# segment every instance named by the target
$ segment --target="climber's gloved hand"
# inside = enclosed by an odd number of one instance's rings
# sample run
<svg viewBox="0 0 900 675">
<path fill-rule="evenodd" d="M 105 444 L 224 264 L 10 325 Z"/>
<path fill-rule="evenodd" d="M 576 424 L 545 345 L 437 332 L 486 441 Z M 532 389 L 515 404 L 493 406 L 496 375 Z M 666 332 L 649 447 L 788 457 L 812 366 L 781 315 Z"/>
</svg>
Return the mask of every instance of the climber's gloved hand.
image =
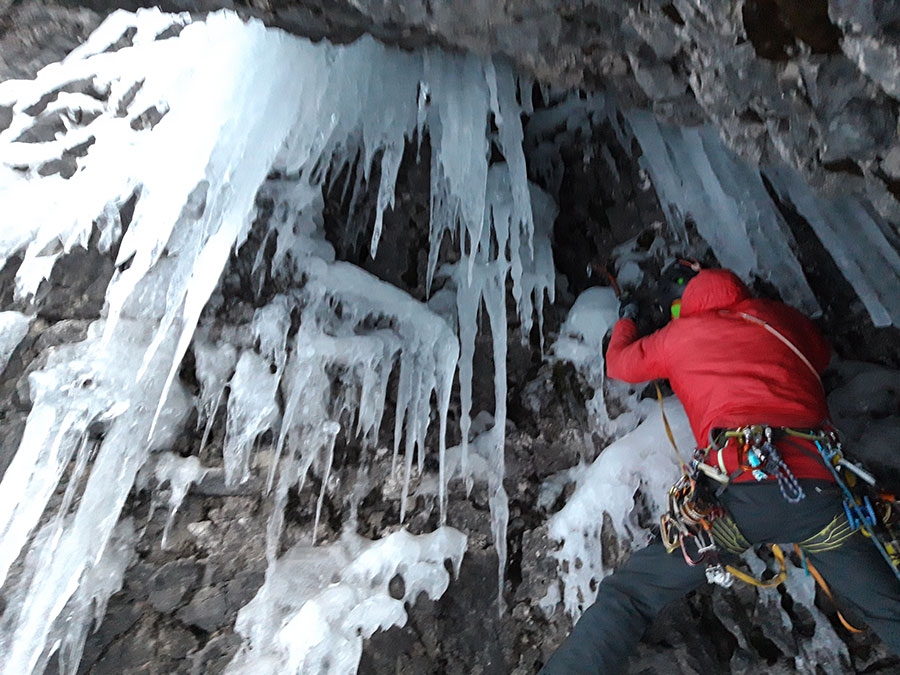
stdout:
<svg viewBox="0 0 900 675">
<path fill-rule="evenodd" d="M 621 319 L 627 319 L 636 320 L 639 313 L 639 306 L 630 293 L 624 293 L 619 297 L 618 316 Z"/>
</svg>

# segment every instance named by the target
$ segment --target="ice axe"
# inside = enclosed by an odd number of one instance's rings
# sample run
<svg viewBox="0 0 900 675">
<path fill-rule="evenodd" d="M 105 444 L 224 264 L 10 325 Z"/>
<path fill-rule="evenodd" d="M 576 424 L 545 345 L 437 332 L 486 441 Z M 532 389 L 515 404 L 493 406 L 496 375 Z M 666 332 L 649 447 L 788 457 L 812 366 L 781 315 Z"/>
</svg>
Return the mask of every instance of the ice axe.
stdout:
<svg viewBox="0 0 900 675">
<path fill-rule="evenodd" d="M 613 290 L 618 299 L 621 295 L 621 290 L 614 274 L 610 272 L 606 264 L 593 261 L 590 261 L 587 266 L 586 273 L 589 279 L 595 275 L 606 279 Z"/>
</svg>

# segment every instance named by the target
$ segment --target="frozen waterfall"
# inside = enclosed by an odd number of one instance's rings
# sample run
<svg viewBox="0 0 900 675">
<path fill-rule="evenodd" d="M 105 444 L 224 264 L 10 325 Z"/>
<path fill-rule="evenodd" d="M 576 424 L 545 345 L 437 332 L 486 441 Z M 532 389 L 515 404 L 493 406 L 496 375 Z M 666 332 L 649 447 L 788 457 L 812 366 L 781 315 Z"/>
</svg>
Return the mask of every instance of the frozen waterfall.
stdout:
<svg viewBox="0 0 900 675">
<path fill-rule="evenodd" d="M 276 500 L 268 531 L 271 585 L 287 565 L 277 555 L 287 491 L 315 471 L 325 491 L 336 437 L 342 433 L 372 448 L 378 438 L 391 372 L 398 376 L 393 462 L 403 464 L 402 520 L 411 472 L 421 472 L 434 401 L 438 417 L 441 523 L 445 523 L 446 483 L 444 460 L 448 408 L 461 347 L 451 323 L 405 293 L 336 258 L 321 229 L 322 188 L 326 178 L 359 161 L 351 203 L 377 169 L 380 180 L 371 252 L 378 250 L 383 212 L 393 204 L 394 184 L 405 145 L 428 132 L 432 146 L 431 245 L 428 274 L 454 277 L 463 350 L 460 378 L 469 387 L 472 341 L 482 301 L 491 319 L 497 375 L 495 416 L 488 474 L 501 579 L 505 561 L 506 497 L 502 487 L 505 416 L 506 281 L 511 278 L 524 325 L 530 326 L 547 293 L 552 300 L 554 272 L 548 244 L 554 208 L 527 182 L 522 144 L 520 83 L 506 65 L 432 50 L 413 54 L 392 50 L 366 37 L 347 47 L 311 43 L 222 11 L 196 22 L 188 15 L 116 12 L 66 60 L 43 69 L 35 80 L 0 83 L 0 103 L 12 107 L 12 122 L 1 134 L 0 195 L 7 221 L 0 239 L 0 262 L 21 254 L 15 294 L 26 303 L 62 255 L 95 239 L 101 250 L 117 250 L 116 269 L 107 289 L 104 319 L 94 324 L 86 341 L 60 349 L 29 379 L 33 406 L 21 444 L 0 488 L 1 579 L 11 591 L 4 616 L 1 673 L 38 673 L 59 646 L 70 673 L 77 665 L 92 602 L 101 604 L 122 582 L 118 515 L 144 464 L 156 465 L 154 481 L 171 485 L 173 514 L 188 488 L 210 470 L 197 462 L 179 463 L 153 454 L 169 446 L 192 404 L 176 376 L 186 352 L 193 349 L 200 389 L 197 406 L 209 430 L 221 402 L 226 400 L 225 479 L 230 486 L 250 480 L 261 434 L 275 433 L 264 489 Z M 230 257 L 248 238 L 260 198 L 273 204 L 267 236 L 277 243 L 274 257 L 255 264 L 292 287 L 257 309 L 250 323 L 227 335 L 212 334 L 202 318 Z M 447 585 L 442 560 L 462 557 L 456 532 L 443 527 L 429 539 L 434 572 L 419 564 L 420 586 L 439 596 Z M 27 330 L 30 316 L 3 314 L 1 351 L 4 361 Z M 459 248 L 458 274 L 437 269 L 445 237 Z M 62 479 L 68 484 L 62 505 L 47 507 Z M 488 167 L 491 141 L 501 149 L 506 162 Z M 404 621 L 402 607 L 382 620 L 383 627 Z M 14 562 L 23 555 L 24 573 L 7 576 Z M 351 209 L 349 228 L 363 228 Z M 134 203 L 133 216 L 122 218 L 129 199 Z M 291 667 L 303 666 L 292 646 Z M 541 207 L 532 215 L 532 192 Z"/>
<path fill-rule="evenodd" d="M 29 309 L 57 262 L 78 248 L 116 256 L 101 315 L 78 341 L 48 347 L 27 378 L 28 417 L 20 443 L 0 482 L 0 585 L 5 603 L 0 621 L 0 675 L 38 675 L 55 655 L 64 674 L 75 675 L 91 624 L 102 620 L 108 598 L 121 588 L 144 524 L 122 514 L 134 490 L 167 486 L 169 498 L 150 505 L 168 512 L 161 547 L 191 485 L 215 479 L 227 490 L 251 490 L 267 499 L 266 581 L 237 617 L 243 644 L 227 672 L 348 672 L 357 666 L 364 636 L 407 622 L 405 602 L 442 596 L 466 552 L 466 535 L 447 524 L 450 479 L 487 488 L 501 612 L 509 510 L 505 479 L 508 325 L 517 322 L 524 342 L 535 332 L 544 355 L 544 303 L 554 303 L 556 282 L 551 244 L 563 171 L 557 149 L 603 120 L 629 150 L 636 147 L 672 231 L 681 236 L 688 214 L 720 261 L 746 278 L 759 272 L 793 304 L 812 314 L 820 309 L 793 252 L 794 242 L 759 173 L 725 149 L 712 129 L 668 129 L 640 110 L 621 114 L 611 97 L 574 94 L 532 111 L 532 83 L 501 61 L 432 49 L 402 52 L 365 37 L 346 46 L 310 42 L 223 11 L 204 17 L 144 10 L 113 13 L 81 47 L 31 80 L 0 82 L 0 110 L 10 110 L 10 122 L 0 129 L 0 266 L 16 266 L 14 311 L 0 311 L 0 373 L 39 318 Z M 550 358 L 573 363 L 597 393 L 589 405 L 596 431 L 613 440 L 594 465 L 570 471 L 578 491 L 548 525 L 564 572 L 544 602 L 577 615 L 604 568 L 596 514 L 602 512 L 638 546 L 647 532 L 636 521 L 635 481 L 660 495 L 676 468 L 673 460 L 645 466 L 663 434 L 656 409 L 624 389 L 616 419 L 608 411 L 601 348 L 617 304 L 608 288 L 582 293 L 548 352 Z M 827 208 L 788 170 L 772 169 L 765 175 L 777 192 L 807 218 L 878 326 L 900 325 L 900 260 L 884 225 L 859 200 L 842 200 Z M 384 233 L 405 151 L 427 138 L 430 145 L 429 243 L 422 265 L 429 298 L 424 302 L 337 256 L 325 233 L 325 192 L 341 181 L 349 206 L 345 238 L 362 242 L 373 258 L 390 243 Z M 366 464 L 384 461 L 399 486 L 396 531 L 370 542 L 348 526 L 337 541 L 317 538 L 340 442 L 358 445 Z M 283 547 L 290 495 L 320 481 L 309 540 Z M 476 338 L 490 333 L 494 410 L 473 409 Z M 247 268 L 246 303 L 239 321 L 221 326 L 222 288 L 239 264 Z M 414 535 L 403 529 L 419 495 L 431 490 L 439 509 L 435 531 Z M 196 453 L 183 457 L 172 449 L 192 421 L 203 434 Z M 688 446 L 686 421 L 672 404 L 673 423 L 683 449 Z M 866 242 L 846 246 L 851 222 L 865 232 Z M 196 377 L 189 385 L 178 376 L 187 361 Z M 388 588 L 396 575 L 405 582 L 402 595 Z M 551 191 L 530 183 L 528 170 Z M 372 218 L 363 204 L 374 193 Z"/>
</svg>

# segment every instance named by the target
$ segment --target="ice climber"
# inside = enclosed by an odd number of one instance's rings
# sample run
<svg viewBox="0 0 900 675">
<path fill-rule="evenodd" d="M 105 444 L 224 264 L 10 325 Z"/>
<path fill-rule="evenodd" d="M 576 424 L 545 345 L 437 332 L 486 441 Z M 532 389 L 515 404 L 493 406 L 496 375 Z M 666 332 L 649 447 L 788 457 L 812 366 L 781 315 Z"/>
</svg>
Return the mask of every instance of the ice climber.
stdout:
<svg viewBox="0 0 900 675">
<path fill-rule="evenodd" d="M 900 581 L 870 540 L 848 524 L 839 487 L 816 448 L 815 439 L 827 435 L 829 414 L 820 375 L 830 360 L 830 348 L 811 320 L 781 302 L 754 298 L 741 280 L 729 270 L 674 265 L 663 273 L 660 286 L 672 288 L 673 321 L 644 338 L 638 335 L 636 303 L 623 300 L 605 358 L 609 377 L 633 383 L 666 378 L 685 409 L 699 449 L 695 455 L 698 489 L 705 488 L 720 516 L 713 520 L 714 554 L 725 561 L 754 544 L 794 542 L 835 593 L 855 607 L 859 615 L 895 653 L 900 654 Z M 675 548 L 664 532 L 600 583 L 595 601 L 541 671 L 542 675 L 617 674 L 627 672 L 627 661 L 654 616 L 670 602 L 707 583 L 709 573 L 718 569 L 699 547 Z"/>
</svg>

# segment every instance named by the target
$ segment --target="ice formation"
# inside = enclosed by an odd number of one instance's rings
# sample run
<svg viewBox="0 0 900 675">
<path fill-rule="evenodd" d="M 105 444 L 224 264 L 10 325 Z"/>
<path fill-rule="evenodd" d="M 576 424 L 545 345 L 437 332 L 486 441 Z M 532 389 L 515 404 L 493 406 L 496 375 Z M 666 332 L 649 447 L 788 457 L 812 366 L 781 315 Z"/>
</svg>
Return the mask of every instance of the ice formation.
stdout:
<svg viewBox="0 0 900 675">
<path fill-rule="evenodd" d="M 554 554 L 559 562 L 560 594 L 566 611 L 576 618 L 593 602 L 597 584 L 614 569 L 604 562 L 610 554 L 602 546 L 601 535 L 607 515 L 620 546 L 643 547 L 649 540 L 649 526 L 657 521 L 665 505 L 660 502 L 679 475 L 680 465 L 674 449 L 669 445 L 663 423 L 662 412 L 655 401 L 645 400 L 642 404 L 646 418 L 638 427 L 607 446 L 592 464 L 572 470 L 568 478 L 576 483 L 576 488 L 563 509 L 550 518 L 548 530 L 550 537 L 562 544 Z M 693 437 L 682 407 L 676 398 L 667 398 L 664 408 L 682 459 L 688 461 L 694 446 Z M 649 508 L 650 523 L 642 523 L 637 520 L 642 508 L 638 501 L 639 493 Z"/>
<path fill-rule="evenodd" d="M 888 326 L 900 327 L 900 254 L 897 247 L 897 236 L 869 205 L 856 196 L 848 195 L 824 201 L 812 192 L 796 173 L 786 168 L 771 168 L 765 172 L 780 198 L 805 218 L 863 304 L 874 325 L 879 327 Z"/>
<path fill-rule="evenodd" d="M 678 128 L 661 125 L 646 111 L 632 111 L 627 116 L 627 125 L 622 126 L 622 133 L 632 133 L 642 148 L 641 164 L 651 177 L 671 228 L 685 237 L 685 218 L 692 216 L 698 231 L 709 244 L 722 265 L 748 281 L 752 272 L 760 272 L 783 292 L 784 301 L 811 316 L 821 311 L 793 251 L 796 245 L 784 218 L 768 196 L 759 171 L 726 149 L 716 130 L 712 127 Z"/>
<path fill-rule="evenodd" d="M 203 468 L 199 459 L 195 456 L 182 457 L 173 453 L 160 453 L 154 468 L 154 475 L 159 485 L 168 484 L 169 497 L 168 504 L 169 514 L 162 537 L 161 546 L 165 549 L 168 536 L 177 511 L 185 497 L 191 485 L 200 482 L 209 470 Z"/>
<path fill-rule="evenodd" d="M 594 429 L 604 438 L 613 438 L 632 430 L 641 419 L 641 409 L 632 388 L 623 383 L 606 379 L 603 352 L 603 340 L 617 320 L 618 302 L 612 287 L 594 287 L 586 290 L 578 296 L 559 332 L 559 336 L 552 346 L 551 358 L 572 363 L 579 370 L 594 393 L 587 403 L 590 421 Z M 607 396 L 619 399 L 625 411 L 614 418 L 610 417 L 607 401 Z"/>
<path fill-rule="evenodd" d="M 399 52 L 366 37 L 346 47 L 311 43 L 222 11 L 196 21 L 189 14 L 115 12 L 82 46 L 29 81 L 0 82 L 0 105 L 13 111 L 9 126 L 0 133 L 1 264 L 21 254 L 15 297 L 26 305 L 60 256 L 94 241 L 101 252 L 117 251 L 116 270 L 107 290 L 104 318 L 92 324 L 84 341 L 50 349 L 46 364 L 27 378 L 32 405 L 20 447 L 0 483 L 0 582 L 8 599 L 0 624 L 0 674 L 38 673 L 56 652 L 63 672 L 75 673 L 88 626 L 118 587 L 133 553 L 136 525 L 118 518 L 140 471 L 152 465 L 156 484 L 169 486 L 172 515 L 191 484 L 206 475 L 209 437 L 217 415 L 224 415 L 223 473 L 229 486 L 258 480 L 274 501 L 268 534 L 269 572 L 260 596 L 240 614 L 239 628 L 248 640 L 232 672 L 253 672 L 258 657 L 298 671 L 322 662 L 330 644 L 347 645 L 347 661 L 333 660 L 328 667 L 353 669 L 361 634 L 404 622 L 401 603 L 385 591 L 395 572 L 403 576 L 407 600 L 422 590 L 437 598 L 447 585 L 445 558 L 458 570 L 465 536 L 447 527 L 417 538 L 402 531 L 373 543 L 350 535 L 326 548 L 302 544 L 279 556 L 287 492 L 314 471 L 322 480 L 321 511 L 336 441 L 342 433 L 371 451 L 379 440 L 390 374 L 399 380 L 391 459 L 403 477 L 400 511 L 406 517 L 410 475 L 424 466 L 428 428 L 437 419 L 441 526 L 445 523 L 449 477 L 487 482 L 501 579 L 505 565 L 506 495 L 503 487 L 506 404 L 507 286 L 526 340 L 536 325 L 542 342 L 542 304 L 555 298 L 550 236 L 561 175 L 557 146 L 602 118 L 611 122 L 627 148 L 634 139 L 676 233 L 690 213 L 720 260 L 745 276 L 763 269 L 788 301 L 811 313 L 818 308 L 790 251 L 791 239 L 758 174 L 736 161 L 709 129 L 669 130 L 637 111 L 619 121 L 614 104 L 603 96 L 575 97 L 533 117 L 527 138 L 521 120 L 530 110 L 530 84 L 502 62 L 436 51 Z M 550 525 L 571 568 L 561 594 L 570 612 L 584 606 L 591 583 L 605 575 L 595 513 L 608 512 L 614 529 L 640 543 L 633 484 L 646 495 L 663 494 L 677 463 L 642 461 L 665 446 L 657 410 L 645 402 L 613 421 L 595 397 L 598 429 L 612 436 L 642 425 L 606 449 L 593 466 L 573 473 L 579 489 Z M 336 257 L 323 232 L 323 189 L 329 176 L 346 175 L 351 208 L 346 237 L 361 239 L 369 230 L 360 202 L 372 177 L 378 176 L 374 225 L 367 247 L 376 256 L 404 149 L 427 134 L 432 148 L 428 286 L 441 287 L 426 304 Z M 860 203 L 839 203 L 840 212 L 862 226 L 878 257 L 842 249 L 846 234 L 792 178 L 772 172 L 775 187 L 812 223 L 878 325 L 897 324 L 900 315 L 892 285 L 900 267 L 878 220 Z M 604 390 L 599 340 L 613 320 L 614 300 L 601 290 L 579 300 L 554 350 Z M 220 329 L 205 316 L 229 262 L 259 223 L 266 231 L 253 266 L 255 310 L 245 323 Z M 475 328 L 482 315 L 491 331 L 495 369 L 493 415 L 471 409 Z M 0 369 L 27 334 L 33 317 L 7 311 L 0 314 Z M 204 432 L 199 459 L 166 454 L 194 405 Z M 445 448 L 451 387 L 460 378 L 462 444 Z M 341 585 L 293 574 L 299 560 L 341 565 Z M 195 401 L 175 377 L 191 349 L 200 391 Z M 678 404 L 665 402 L 683 451 L 691 446 Z M 532 168 L 551 190 L 549 196 L 528 183 L 523 145 L 531 150 Z M 270 604 L 293 581 L 306 589 L 290 606 Z M 273 298 L 261 294 L 266 276 L 287 282 Z M 439 253 L 448 240 L 459 261 L 448 265 Z M 273 652 L 258 653 L 262 635 Z M 505 161 L 490 161 L 493 145 Z M 275 442 L 261 449 L 266 432 Z"/>
<path fill-rule="evenodd" d="M 442 595 L 450 583 L 450 570 L 457 576 L 466 546 L 466 536 L 453 528 L 443 527 L 431 533 L 415 536 L 402 529 L 377 541 L 368 541 L 351 532 L 344 533 L 339 541 L 325 546 L 296 545 L 269 567 L 265 583 L 254 598 L 239 613 L 235 629 L 246 638 L 244 646 L 224 671 L 230 675 L 252 675 L 263 673 L 341 675 L 355 672 L 362 652 L 363 640 L 379 630 L 406 625 L 405 603 L 414 603 L 420 592 L 435 600 Z"/>
<path fill-rule="evenodd" d="M 29 376 L 32 407 L 19 449 L 3 477 L 0 505 L 0 535 L 5 543 L 0 554 L 0 576 L 3 580 L 27 543 L 60 479 L 65 475 L 68 480 L 61 505 L 27 549 L 24 574 L 18 577 L 3 616 L 1 673 L 34 673 L 58 645 L 54 642 L 77 623 L 90 620 L 90 599 L 99 596 L 102 603 L 115 588 L 107 587 L 107 577 L 93 570 L 109 552 L 120 511 L 137 474 L 153 450 L 168 446 L 184 421 L 190 400 L 180 386 L 172 387 L 162 407 L 156 431 L 150 441 L 145 440 L 164 385 L 164 376 L 175 347 L 171 339 L 160 345 L 148 377 L 136 383 L 133 370 L 121 368 L 148 347 L 156 330 L 154 321 L 122 317 L 108 344 L 103 346 L 104 321 L 95 322 L 84 341 L 54 348 L 45 367 Z M 67 606 L 75 609 L 65 621 L 61 613 Z M 73 653 L 66 657 L 78 661 Z"/>
<path fill-rule="evenodd" d="M 86 342 L 57 348 L 46 367 L 30 376 L 33 406 L 18 453 L 0 485 L 0 530 L 4 538 L 0 580 L 21 555 L 42 564 L 19 579 L 6 613 L 1 673 L 34 673 L 58 647 L 63 606 L 82 607 L 77 598 L 112 593 L 91 572 L 111 545 L 115 521 L 141 467 L 183 421 L 190 404 L 176 376 L 188 348 L 195 356 L 205 442 L 222 401 L 226 407 L 225 476 L 230 485 L 250 479 L 260 434 L 271 430 L 277 439 L 265 483 L 277 502 L 269 528 L 269 558 L 275 566 L 286 491 L 315 469 L 326 489 L 336 435 L 358 436 L 370 448 L 378 438 L 390 372 L 399 372 L 393 461 L 404 463 L 403 513 L 413 461 L 422 467 L 434 398 L 439 420 L 440 500 L 443 523 L 446 503 L 445 440 L 449 399 L 461 346 L 470 359 L 476 321 L 484 305 L 493 331 L 497 405 L 489 450 L 491 506 L 502 576 L 507 506 L 502 484 L 505 409 L 506 283 L 510 280 L 526 334 L 547 295 L 552 302 L 554 275 L 549 245 L 554 205 L 527 183 L 520 116 L 528 110 L 517 76 L 504 64 L 433 50 L 406 54 L 365 38 L 345 47 L 311 43 L 222 11 L 196 22 L 187 14 L 117 11 L 80 47 L 30 80 L 0 83 L 0 102 L 12 109 L 12 122 L 1 134 L 0 195 L 9 224 L 0 236 L 0 262 L 23 252 L 15 286 L 18 300 L 28 301 L 60 255 L 87 243 L 96 229 L 101 252 L 118 245 L 116 270 L 107 290 L 104 320 L 95 323 Z M 376 167 L 380 174 L 371 252 L 377 252 L 384 209 L 390 207 L 404 146 L 428 131 L 432 148 L 431 247 L 428 284 L 438 272 L 439 250 L 448 236 L 459 248 L 460 262 L 454 276 L 460 339 L 448 322 L 411 297 L 347 263 L 337 262 L 321 230 L 323 181 L 352 165 L 350 236 L 363 234 L 366 223 L 354 206 Z M 267 235 L 277 242 L 273 259 L 257 258 L 256 269 L 294 282 L 294 288 L 263 304 L 249 323 L 216 335 L 201 319 L 232 252 L 242 247 L 257 217 L 259 199 L 274 203 Z M 202 464 L 178 465 L 165 459 L 157 463 L 157 483 L 170 485 L 173 513 L 188 486 L 204 473 Z M 56 515 L 53 535 L 36 536 L 44 509 L 64 473 L 71 470 L 67 508 Z M 5 316 L 2 343 L 4 360 L 20 340 L 28 320 Z M 79 640 L 71 640 L 61 659 L 77 664 Z M 87 625 L 87 611 L 75 611 L 65 619 L 72 626 Z M 500 148 L 506 162 L 489 167 L 490 143 Z M 333 395 L 335 378 L 345 386 Z"/>
<path fill-rule="evenodd" d="M 651 180 L 671 229 L 683 241 L 686 237 L 685 223 L 689 216 L 721 264 L 748 280 L 757 273 L 779 289 L 785 301 L 812 317 L 822 312 L 795 257 L 796 243 L 778 206 L 768 195 L 766 181 L 781 201 L 805 218 L 863 304 L 875 326 L 898 326 L 900 307 L 900 257 L 897 236 L 864 197 L 847 195 L 828 200 L 816 195 L 796 171 L 784 166 L 752 167 L 726 148 L 714 127 L 677 128 L 660 123 L 648 110 L 621 111 L 611 98 L 602 94 L 583 96 L 570 94 L 548 109 L 538 111 L 528 124 L 525 141 L 533 170 L 547 186 L 558 190 L 564 170 L 558 147 L 590 137 L 591 128 L 606 120 L 615 131 L 623 148 L 640 147 L 640 165 Z M 608 152 L 593 161 L 605 161 L 614 175 L 618 172 Z"/>
<path fill-rule="evenodd" d="M 13 352 L 27 333 L 31 322 L 30 318 L 20 312 L 8 311 L 0 312 L 0 374 L 5 368 L 9 359 Z"/>
</svg>

